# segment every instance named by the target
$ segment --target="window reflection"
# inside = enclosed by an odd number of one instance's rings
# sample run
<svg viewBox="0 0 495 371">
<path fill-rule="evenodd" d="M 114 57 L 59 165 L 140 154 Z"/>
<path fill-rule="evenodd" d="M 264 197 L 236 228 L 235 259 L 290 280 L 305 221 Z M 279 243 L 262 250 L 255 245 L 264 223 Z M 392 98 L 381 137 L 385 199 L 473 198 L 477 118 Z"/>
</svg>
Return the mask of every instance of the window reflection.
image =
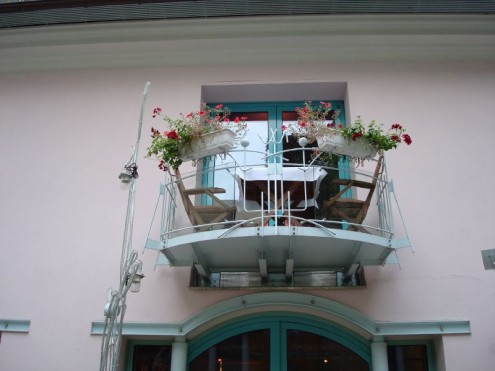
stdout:
<svg viewBox="0 0 495 371">
<path fill-rule="evenodd" d="M 133 347 L 133 354 L 132 371 L 170 371 L 171 351 L 171 347 L 163 345 L 152 345 L 138 344 Z"/>
<path fill-rule="evenodd" d="M 366 371 L 369 369 L 367 363 L 355 353 L 342 345 L 330 339 L 312 333 L 296 330 L 287 330 L 287 371 L 317 371 L 321 370 L 344 371 L 352 370 L 355 371 Z"/>
<path fill-rule="evenodd" d="M 270 371 L 270 331 L 266 329 L 249 332 L 231 337 L 209 348 L 193 360 L 190 364 L 189 371 Z"/>
<path fill-rule="evenodd" d="M 416 345 L 402 345 L 388 346 L 388 355 L 389 371 L 428 371 L 427 347 L 423 344 Z"/>
<path fill-rule="evenodd" d="M 239 117 L 243 116 L 247 117 L 246 123 L 247 127 L 245 138 L 249 140 L 249 145 L 245 154 L 240 145 L 223 160 L 225 167 L 234 167 L 236 162 L 239 166 L 248 165 L 261 164 L 265 162 L 266 150 L 266 143 L 268 140 L 268 112 L 232 112 L 231 117 Z M 221 194 L 217 194 L 217 197 L 224 200 L 239 200 L 238 190 L 232 172 L 232 168 L 230 171 L 217 169 L 222 166 L 222 162 L 218 157 L 211 163 L 215 168 L 213 183 L 215 187 L 225 188 L 226 192 Z"/>
</svg>

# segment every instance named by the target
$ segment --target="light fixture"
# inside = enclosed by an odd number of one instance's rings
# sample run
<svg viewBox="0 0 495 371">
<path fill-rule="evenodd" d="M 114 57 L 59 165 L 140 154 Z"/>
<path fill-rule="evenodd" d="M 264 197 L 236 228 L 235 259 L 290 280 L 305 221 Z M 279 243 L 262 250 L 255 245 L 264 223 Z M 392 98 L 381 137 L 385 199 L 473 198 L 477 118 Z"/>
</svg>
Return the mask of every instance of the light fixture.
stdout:
<svg viewBox="0 0 495 371">
<path fill-rule="evenodd" d="M 495 268 L 495 249 L 489 249 L 487 250 L 482 250 L 481 253 L 485 270 L 494 270 Z"/>
<path fill-rule="evenodd" d="M 137 166 L 136 163 L 131 163 L 132 159 L 131 159 L 123 168 L 119 176 L 120 181 L 125 184 L 130 183 L 131 180 L 134 179 L 138 178 Z"/>
<path fill-rule="evenodd" d="M 132 279 L 130 289 L 131 292 L 136 293 L 140 291 L 141 283 L 142 278 L 144 278 L 144 275 L 142 273 L 142 267 L 143 263 L 139 260 L 138 260 L 134 263 L 135 267 L 135 271 L 131 276 Z"/>
<path fill-rule="evenodd" d="M 122 183 L 128 183 L 131 181 L 132 177 L 132 172 L 130 171 L 125 167 L 124 167 L 119 176 L 119 180 L 120 179 Z"/>
</svg>

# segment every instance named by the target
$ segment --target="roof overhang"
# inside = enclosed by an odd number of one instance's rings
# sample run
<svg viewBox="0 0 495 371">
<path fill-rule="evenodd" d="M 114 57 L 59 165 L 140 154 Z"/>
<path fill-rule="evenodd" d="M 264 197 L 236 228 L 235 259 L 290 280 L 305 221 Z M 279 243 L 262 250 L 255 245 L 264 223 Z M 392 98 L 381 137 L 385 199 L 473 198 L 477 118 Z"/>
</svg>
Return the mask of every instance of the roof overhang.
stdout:
<svg viewBox="0 0 495 371">
<path fill-rule="evenodd" d="M 495 60 L 495 15 L 360 14 L 356 15 L 317 15 L 249 17 L 161 20 L 100 23 L 14 28 L 0 30 L 0 72 L 98 68 L 200 66 L 273 65 L 381 62 L 489 62 Z"/>
</svg>

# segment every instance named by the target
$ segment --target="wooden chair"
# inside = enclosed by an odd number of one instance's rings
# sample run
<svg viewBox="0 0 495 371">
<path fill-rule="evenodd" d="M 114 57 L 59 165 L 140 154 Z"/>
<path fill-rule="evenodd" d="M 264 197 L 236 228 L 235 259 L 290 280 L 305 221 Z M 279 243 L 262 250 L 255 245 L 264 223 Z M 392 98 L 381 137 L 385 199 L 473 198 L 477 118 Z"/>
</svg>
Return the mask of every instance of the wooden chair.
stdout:
<svg viewBox="0 0 495 371">
<path fill-rule="evenodd" d="M 217 223 L 227 220 L 234 220 L 236 208 L 229 205 L 215 196 L 215 194 L 227 192 L 222 188 L 213 187 L 201 188 L 185 189 L 179 170 L 175 168 L 175 171 L 177 186 L 179 192 L 186 212 L 193 226 L 200 225 Z M 194 205 L 189 196 L 204 195 L 202 194 L 208 195 L 213 201 L 214 205 Z M 209 228 L 207 225 L 206 227 L 196 228 L 196 230 L 205 230 Z"/>
<path fill-rule="evenodd" d="M 364 228 L 355 224 L 362 224 L 366 216 L 379 178 L 383 169 L 383 155 L 379 158 L 371 181 L 365 181 L 349 179 L 334 179 L 333 183 L 341 186 L 341 190 L 334 196 L 324 202 L 325 217 L 331 219 L 338 219 L 352 224 L 349 228 L 349 230 L 359 230 L 366 232 Z M 341 196 L 353 187 L 367 189 L 368 193 L 365 199 L 363 200 L 351 198 L 342 198 Z"/>
</svg>

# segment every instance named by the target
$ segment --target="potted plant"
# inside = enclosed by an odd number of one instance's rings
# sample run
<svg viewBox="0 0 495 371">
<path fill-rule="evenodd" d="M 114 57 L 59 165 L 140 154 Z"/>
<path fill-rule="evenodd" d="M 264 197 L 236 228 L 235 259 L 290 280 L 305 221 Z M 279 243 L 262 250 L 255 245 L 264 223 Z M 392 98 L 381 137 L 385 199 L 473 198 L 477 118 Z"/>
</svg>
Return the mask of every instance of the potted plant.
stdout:
<svg viewBox="0 0 495 371">
<path fill-rule="evenodd" d="M 159 159 L 159 169 L 166 170 L 170 167 L 177 168 L 185 161 L 190 160 L 194 161 L 200 158 L 227 152 L 233 148 L 238 140 L 244 136 L 246 129 L 245 117 L 230 118 L 230 110 L 221 104 L 211 107 L 202 103 L 199 111 L 190 113 L 186 115 L 180 114 L 179 118 L 175 119 L 163 114 L 162 108 L 154 108 L 153 117 L 161 116 L 168 126 L 168 130 L 163 132 L 152 127 L 151 131 L 152 143 L 147 149 L 147 157 Z"/>
<path fill-rule="evenodd" d="M 373 158 L 378 153 L 397 148 L 398 144 L 403 141 L 409 146 L 412 142 L 411 137 L 405 131 L 407 130 L 397 123 L 393 124 L 388 131 L 384 131 L 383 126 L 378 124 L 373 119 L 368 125 L 364 125 L 359 115 L 352 125 L 348 127 L 344 127 L 339 123 L 335 123 L 338 112 L 331 110 L 331 104 L 327 102 L 320 102 L 320 106 L 314 107 L 311 101 L 305 102 L 304 108 L 295 108 L 298 115 L 297 122 L 291 125 L 287 128 L 283 127 L 286 133 L 300 137 L 306 137 L 309 143 L 313 142 L 317 140 L 320 151 L 347 156 L 358 161 L 369 158 Z"/>
<path fill-rule="evenodd" d="M 342 155 L 345 155 L 358 160 L 375 157 L 377 153 L 382 153 L 389 150 L 394 149 L 403 141 L 409 146 L 412 142 L 411 137 L 399 123 L 393 123 L 388 131 L 384 131 L 383 127 L 372 120 L 368 125 L 364 125 L 359 115 L 352 125 L 348 127 L 343 127 L 340 125 L 331 124 L 325 129 L 321 131 L 321 135 L 317 138 L 320 150 Z"/>
</svg>

